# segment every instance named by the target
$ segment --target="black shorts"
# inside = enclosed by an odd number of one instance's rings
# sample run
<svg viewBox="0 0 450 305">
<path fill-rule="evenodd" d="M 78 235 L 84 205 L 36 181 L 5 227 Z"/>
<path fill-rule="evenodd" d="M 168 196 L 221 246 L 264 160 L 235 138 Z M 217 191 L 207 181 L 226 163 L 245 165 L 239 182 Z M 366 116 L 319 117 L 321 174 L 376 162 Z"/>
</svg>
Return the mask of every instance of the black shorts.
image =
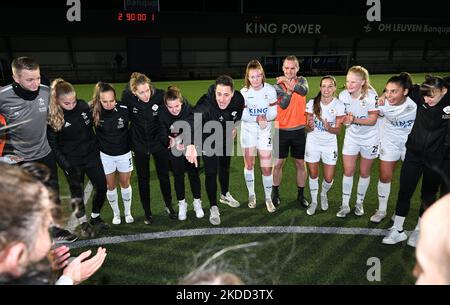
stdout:
<svg viewBox="0 0 450 305">
<path fill-rule="evenodd" d="M 289 149 L 293 158 L 298 159 L 304 159 L 306 139 L 306 136 L 304 128 L 290 131 L 282 130 L 275 130 L 274 142 L 273 151 L 273 157 L 280 159 L 284 159 L 288 157 L 289 153 Z"/>
</svg>

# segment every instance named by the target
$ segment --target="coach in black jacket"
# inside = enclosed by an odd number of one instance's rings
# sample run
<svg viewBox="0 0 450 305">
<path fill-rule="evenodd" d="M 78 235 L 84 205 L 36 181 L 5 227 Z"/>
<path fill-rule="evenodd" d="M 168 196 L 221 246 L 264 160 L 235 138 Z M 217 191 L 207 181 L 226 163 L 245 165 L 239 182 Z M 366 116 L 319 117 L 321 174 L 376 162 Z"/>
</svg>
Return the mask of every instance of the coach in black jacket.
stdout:
<svg viewBox="0 0 450 305">
<path fill-rule="evenodd" d="M 233 125 L 240 121 L 245 104 L 242 94 L 238 91 L 234 90 L 234 86 L 232 78 L 223 74 L 217 78 L 214 85 L 210 86 L 208 92 L 201 97 L 193 110 L 189 120 L 191 128 L 191 139 L 186 151 L 186 157 L 188 161 L 197 165 L 197 156 L 198 152 L 202 152 L 205 170 L 205 186 L 210 204 L 210 222 L 214 225 L 220 225 L 220 214 L 217 205 L 217 176 L 218 172 L 221 186 L 221 194 L 220 201 L 234 207 L 238 207 L 239 203 L 233 198 L 229 192 L 229 184 L 230 164 L 234 138 L 237 132 Z M 209 130 L 208 125 L 216 127 Z M 214 137 L 217 141 L 210 141 Z"/>
<path fill-rule="evenodd" d="M 145 215 L 144 224 L 151 224 L 153 221 L 150 205 L 150 187 L 149 166 L 150 156 L 153 155 L 161 190 L 165 203 L 166 209 L 171 219 L 177 219 L 176 214 L 172 207 L 172 200 L 170 182 L 168 173 L 169 169 L 169 159 L 166 151 L 168 146 L 168 139 L 164 137 L 162 125 L 159 120 L 158 115 L 161 107 L 164 107 L 164 91 L 153 87 L 150 80 L 146 75 L 136 72 L 132 74 L 128 87 L 122 92 L 122 103 L 128 107 L 130 122 L 131 147 L 134 153 L 138 179 L 139 191 L 141 202 Z"/>
</svg>

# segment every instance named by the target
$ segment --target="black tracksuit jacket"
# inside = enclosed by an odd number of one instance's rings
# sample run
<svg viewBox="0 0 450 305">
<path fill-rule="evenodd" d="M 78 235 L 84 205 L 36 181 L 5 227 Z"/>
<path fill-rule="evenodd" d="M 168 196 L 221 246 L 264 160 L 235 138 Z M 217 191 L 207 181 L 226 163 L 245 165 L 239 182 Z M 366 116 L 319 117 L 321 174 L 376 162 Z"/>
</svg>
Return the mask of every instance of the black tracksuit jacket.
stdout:
<svg viewBox="0 0 450 305">
<path fill-rule="evenodd" d="M 418 105 L 415 123 L 406 143 L 406 148 L 411 152 L 418 156 L 425 157 L 434 164 L 439 165 L 446 156 L 448 156 L 450 144 L 446 142 L 450 141 L 450 91 L 445 95 L 438 104 L 432 107 L 428 106 L 420 94 L 420 86 L 415 85 L 412 90 L 410 96 Z"/>
<path fill-rule="evenodd" d="M 60 131 L 56 132 L 53 128 L 48 125 L 47 134 L 49 143 L 55 155 L 57 162 L 63 170 L 67 171 L 68 167 L 84 165 L 88 166 L 95 166 L 100 161 L 97 141 L 94 133 L 92 116 L 88 104 L 82 100 L 77 100 L 77 105 L 71 111 L 63 110 L 65 123 L 63 127 Z"/>
<path fill-rule="evenodd" d="M 133 95 L 129 88 L 127 88 L 123 91 L 122 98 L 122 104 L 128 107 L 130 123 L 130 132 L 131 146 L 133 151 L 149 154 L 159 151 L 166 148 L 167 139 L 165 139 L 162 130 L 162 126 L 158 117 L 161 107 L 164 107 L 164 91 L 159 89 L 153 89 L 153 91 L 150 99 L 147 103 L 140 100 L 137 96 Z"/>
<path fill-rule="evenodd" d="M 101 109 L 99 125 L 95 128 L 100 150 L 102 152 L 110 156 L 117 156 L 125 154 L 130 151 L 129 136 L 129 117 L 128 108 L 118 102 L 112 110 Z"/>
</svg>

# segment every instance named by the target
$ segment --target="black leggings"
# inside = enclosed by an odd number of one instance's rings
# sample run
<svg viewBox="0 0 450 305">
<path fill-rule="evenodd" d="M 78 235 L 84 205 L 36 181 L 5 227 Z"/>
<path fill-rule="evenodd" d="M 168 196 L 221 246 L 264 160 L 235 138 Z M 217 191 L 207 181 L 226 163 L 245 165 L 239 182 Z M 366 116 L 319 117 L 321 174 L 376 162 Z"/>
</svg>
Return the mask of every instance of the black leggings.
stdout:
<svg viewBox="0 0 450 305">
<path fill-rule="evenodd" d="M 85 166 L 83 165 L 74 167 L 77 170 L 73 170 L 68 173 L 65 173 L 69 186 L 71 194 L 71 201 L 72 207 L 76 212 L 76 217 L 79 218 L 85 215 L 85 208 L 83 200 L 84 192 L 84 175 L 86 174 L 90 181 L 91 181 L 94 188 L 94 192 L 92 204 L 92 213 L 100 214 L 101 210 L 106 198 L 107 187 L 105 174 L 102 163 L 100 162 L 95 166 Z"/>
<path fill-rule="evenodd" d="M 138 180 L 139 192 L 142 206 L 146 217 L 152 216 L 150 205 L 150 154 L 135 151 L 135 161 Z M 170 206 L 172 201 L 170 181 L 168 173 L 169 169 L 169 158 L 166 150 L 160 150 L 160 151 L 153 153 L 154 161 L 155 166 L 161 190 L 166 206 Z"/>
<path fill-rule="evenodd" d="M 53 192 L 54 198 L 56 204 L 60 205 L 59 189 L 58 174 L 56 160 L 52 151 L 48 154 L 48 155 L 40 159 L 34 160 L 30 162 L 34 162 L 39 163 L 46 165 L 49 168 L 50 172 L 50 178 L 46 184 L 46 186 L 50 188 Z"/>
<path fill-rule="evenodd" d="M 433 169 L 431 167 L 430 161 L 411 152 L 407 151 L 401 170 L 400 179 L 400 186 L 396 208 L 396 215 L 406 217 L 409 212 L 411 202 L 411 198 L 422 175 L 421 198 L 420 217 L 428 207 L 435 202 L 439 187 L 442 181 L 440 174 Z"/>
<path fill-rule="evenodd" d="M 229 190 L 229 180 L 231 156 L 212 156 L 210 157 L 203 155 L 204 166 L 205 170 L 205 186 L 209 201 L 211 206 L 217 205 L 217 174 L 219 174 L 219 180 L 221 187 L 221 192 L 224 196 Z"/>
<path fill-rule="evenodd" d="M 184 155 L 176 157 L 169 150 L 169 156 L 173 172 L 175 189 L 178 201 L 185 199 L 185 172 L 189 173 L 188 174 L 190 184 L 192 193 L 194 199 L 199 199 L 201 196 L 201 190 L 199 174 L 198 168 L 197 168 L 192 164 L 187 161 Z"/>
</svg>

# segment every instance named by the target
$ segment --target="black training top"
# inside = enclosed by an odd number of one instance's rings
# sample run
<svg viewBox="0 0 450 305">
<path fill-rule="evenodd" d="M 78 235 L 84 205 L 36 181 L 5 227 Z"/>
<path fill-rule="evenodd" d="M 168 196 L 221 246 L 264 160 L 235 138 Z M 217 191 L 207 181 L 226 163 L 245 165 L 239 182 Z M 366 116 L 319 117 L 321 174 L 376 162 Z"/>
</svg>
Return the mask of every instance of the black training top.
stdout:
<svg viewBox="0 0 450 305">
<path fill-rule="evenodd" d="M 163 129 L 164 135 L 167 140 L 165 148 L 169 146 L 169 141 L 168 136 L 175 137 L 182 137 L 185 143 L 184 136 L 190 136 L 192 132 L 184 132 L 183 124 L 187 124 L 184 126 L 188 127 L 188 120 L 192 110 L 192 106 L 184 99 L 180 113 L 176 116 L 172 115 L 166 107 L 162 107 L 159 116 L 162 126 L 163 124 Z M 174 125 L 175 122 L 182 123 L 178 126 Z M 176 128 L 180 126 L 182 128 Z"/>
<path fill-rule="evenodd" d="M 206 130 L 204 127 L 207 122 L 214 121 L 219 122 L 222 128 L 222 132 L 224 136 L 223 140 L 224 144 L 227 139 L 232 139 L 232 129 L 226 128 L 227 122 L 238 123 L 241 119 L 245 103 L 244 98 L 240 92 L 235 90 L 232 98 L 226 109 L 220 109 L 216 100 L 215 91 L 215 85 L 211 85 L 208 90 L 208 92 L 201 97 L 193 109 L 189 118 L 189 123 L 191 127 L 191 144 L 196 144 L 198 140 L 195 139 L 194 135 L 202 135 L 202 142 L 215 132 L 214 128 L 210 131 Z M 200 113 L 202 120 L 196 119 Z M 228 147 L 231 145 L 225 145 Z"/>
<path fill-rule="evenodd" d="M 99 158 L 99 151 L 97 145 L 97 141 L 94 133 L 92 116 L 88 104 L 82 100 L 77 100 L 76 106 L 71 111 L 63 110 L 65 123 L 61 130 L 57 132 L 48 124 L 47 135 L 49 143 L 55 155 L 57 161 L 61 168 L 65 170 L 72 166 L 87 165 L 91 165 L 98 164 Z"/>
<path fill-rule="evenodd" d="M 102 152 L 111 156 L 116 156 L 125 154 L 130 151 L 129 138 L 129 134 L 128 130 L 129 126 L 129 119 L 128 108 L 118 102 L 116 106 L 111 110 L 101 109 L 99 125 L 95 128 L 100 150 Z"/>
<path fill-rule="evenodd" d="M 406 143 L 406 148 L 416 154 L 440 162 L 448 152 L 447 153 L 448 146 L 445 144 L 446 138 L 449 139 L 448 133 L 450 132 L 449 126 L 450 118 L 450 91 L 445 95 L 437 105 L 431 107 L 427 105 L 420 93 L 420 85 L 415 85 L 411 91 L 410 97 L 418 104 L 416 117 L 414 125 Z"/>
<path fill-rule="evenodd" d="M 153 89 L 151 97 L 148 102 L 143 102 L 128 89 L 127 87 L 122 94 L 122 101 L 123 105 L 127 106 L 129 110 L 131 146 L 134 151 L 150 154 L 159 151 L 165 148 L 166 141 L 162 132 L 162 126 L 159 120 L 158 115 L 161 107 L 164 107 L 164 91 L 159 89 Z"/>
</svg>

